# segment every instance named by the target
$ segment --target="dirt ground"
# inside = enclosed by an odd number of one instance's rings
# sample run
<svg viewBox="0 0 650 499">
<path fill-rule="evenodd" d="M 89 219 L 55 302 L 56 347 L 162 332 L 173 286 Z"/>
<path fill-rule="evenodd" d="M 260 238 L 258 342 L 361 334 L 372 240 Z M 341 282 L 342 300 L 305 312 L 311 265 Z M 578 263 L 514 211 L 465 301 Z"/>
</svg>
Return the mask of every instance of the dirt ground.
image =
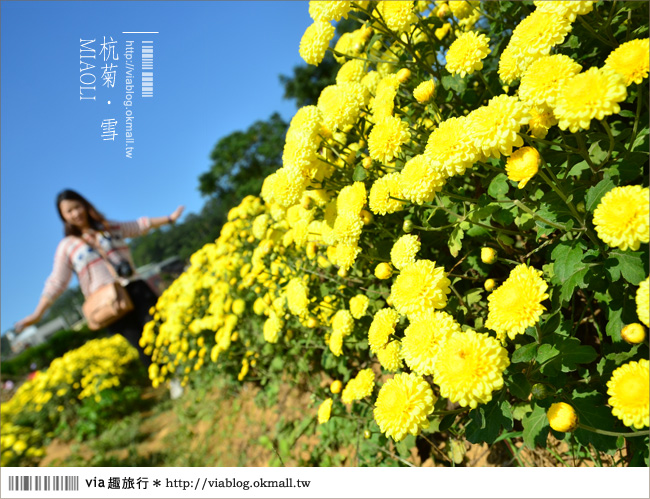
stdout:
<svg viewBox="0 0 650 499">
<path fill-rule="evenodd" d="M 304 408 L 309 406 L 309 394 L 282 384 L 275 405 L 263 408 L 255 401 L 260 389 L 248 383 L 234 397 L 223 388 L 216 387 L 206 392 L 202 400 L 190 392 L 177 401 L 169 402 L 166 387 L 146 390 L 143 396 L 167 403 L 139 415 L 136 439 L 126 448 L 109 449 L 103 457 L 118 466 L 252 466 L 264 467 L 270 465 L 301 466 L 309 459 L 310 452 L 318 443 L 318 436 L 309 431 L 297 437 L 288 458 L 286 451 L 281 458 L 272 438 L 278 427 L 304 419 Z M 474 467 L 515 466 L 558 466 L 558 460 L 546 449 L 520 449 L 515 460 L 512 450 L 504 443 L 491 446 L 457 441 L 450 450 L 446 442 L 435 442 L 423 451 L 415 447 L 411 449 L 410 465 L 423 467 L 457 465 Z M 39 466 L 83 465 L 97 459 L 98 448 L 91 443 L 64 442 L 55 438 L 49 445 Z M 547 446 L 558 455 L 564 456 L 567 466 L 594 466 L 593 460 L 572 460 L 567 443 L 555 440 L 551 435 Z M 356 465 L 355 448 L 337 450 L 343 460 L 342 465 Z M 523 444 L 514 442 L 517 449 Z"/>
</svg>

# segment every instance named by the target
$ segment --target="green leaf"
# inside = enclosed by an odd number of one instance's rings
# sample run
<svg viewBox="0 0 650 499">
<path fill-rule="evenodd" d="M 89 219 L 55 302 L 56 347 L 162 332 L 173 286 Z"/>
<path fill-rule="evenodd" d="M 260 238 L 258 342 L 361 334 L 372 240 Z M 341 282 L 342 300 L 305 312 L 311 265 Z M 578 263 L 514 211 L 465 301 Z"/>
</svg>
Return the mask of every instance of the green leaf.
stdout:
<svg viewBox="0 0 650 499">
<path fill-rule="evenodd" d="M 562 242 L 555 247 L 552 252 L 551 255 L 553 262 L 554 273 L 557 279 L 557 283 L 562 283 L 569 279 L 574 274 L 583 268 L 582 261 L 584 252 L 579 246 L 571 244 L 567 242 Z"/>
<path fill-rule="evenodd" d="M 354 171 L 353 175 L 353 179 L 355 182 L 359 182 L 365 180 L 367 177 L 367 173 L 366 171 L 361 164 L 357 164 Z"/>
<path fill-rule="evenodd" d="M 606 355 L 601 358 L 596 368 L 597 371 L 602 378 L 609 378 L 614 370 L 625 362 L 633 358 L 637 353 L 640 345 L 636 344 L 629 351 L 617 352 L 613 352 Z"/>
<path fill-rule="evenodd" d="M 560 298 L 563 302 L 570 300 L 576 287 L 579 287 L 583 289 L 587 287 L 587 284 L 583 281 L 588 272 L 588 268 L 584 268 L 578 271 L 571 275 L 567 281 L 562 285 L 561 290 Z"/>
<path fill-rule="evenodd" d="M 535 358 L 537 354 L 538 344 L 533 342 L 520 347 L 515 350 L 511 357 L 511 362 L 516 363 L 529 362 Z"/>
<path fill-rule="evenodd" d="M 636 286 L 646 277 L 642 259 L 640 253 L 628 251 L 627 252 L 617 251 L 612 251 L 608 260 L 612 259 L 618 262 L 617 270 L 619 270 L 624 279 L 630 283 Z"/>
<path fill-rule="evenodd" d="M 471 419 L 466 428 L 466 437 L 468 441 L 472 443 L 485 442 L 491 445 L 499 436 L 504 428 L 507 432 L 513 428 L 513 421 L 511 407 L 507 400 L 500 401 L 500 397 L 470 412 Z"/>
<path fill-rule="evenodd" d="M 588 163 L 584 160 L 577 163 L 572 167 L 571 168 L 567 174 L 569 176 L 580 176 L 580 174 L 584 171 L 589 169 L 589 167 Z"/>
<path fill-rule="evenodd" d="M 577 369 L 578 364 L 588 364 L 597 358 L 598 354 L 591 346 L 583 345 L 576 337 L 561 337 L 557 335 L 550 341 L 555 344 L 548 343 L 544 343 L 539 349 L 537 360 L 539 364 L 544 364 L 541 368 L 541 373 L 553 375 L 556 371 L 569 372 Z"/>
<path fill-rule="evenodd" d="M 462 240 L 464 237 L 464 232 L 458 224 L 452 232 L 449 239 L 448 243 L 450 252 L 452 256 L 457 257 L 462 247 Z"/>
<path fill-rule="evenodd" d="M 442 85 L 445 89 L 452 89 L 458 93 L 462 93 L 466 90 L 467 86 L 465 79 L 460 77 L 458 74 L 454 76 L 447 75 L 442 77 L 441 81 Z"/>
<path fill-rule="evenodd" d="M 572 394 L 571 404 L 575 409 L 581 423 L 594 428 L 611 431 L 619 424 L 617 419 L 611 414 L 611 409 L 605 405 L 606 401 L 604 396 L 595 390 L 587 392 L 580 392 L 576 389 Z M 576 440 L 587 447 L 591 443 L 596 449 L 605 452 L 614 452 L 617 448 L 616 441 L 617 437 L 603 435 L 588 431 L 578 428 L 574 433 Z"/>
<path fill-rule="evenodd" d="M 615 186 L 614 182 L 611 179 L 607 178 L 601 181 L 595 186 L 591 187 L 587 192 L 585 200 L 585 203 L 587 211 L 592 212 L 598 205 L 602 197 Z"/>
<path fill-rule="evenodd" d="M 545 447 L 549 429 L 549 424 L 546 414 L 546 410 L 542 407 L 536 405 L 531 413 L 525 416 L 522 421 L 523 429 L 523 437 L 525 445 L 530 448 L 541 447 Z"/>
<path fill-rule="evenodd" d="M 488 188 L 488 194 L 493 198 L 499 200 L 504 199 L 509 190 L 509 186 L 506 174 L 504 173 L 500 173 L 492 179 Z"/>
<path fill-rule="evenodd" d="M 512 415 L 515 420 L 520 421 L 529 413 L 533 411 L 532 410 L 530 403 L 526 402 L 514 404 L 512 406 Z"/>
<path fill-rule="evenodd" d="M 526 377 L 523 373 L 514 373 L 511 377 L 506 379 L 506 385 L 510 392 L 518 398 L 526 401 L 531 391 L 531 386 Z"/>
</svg>

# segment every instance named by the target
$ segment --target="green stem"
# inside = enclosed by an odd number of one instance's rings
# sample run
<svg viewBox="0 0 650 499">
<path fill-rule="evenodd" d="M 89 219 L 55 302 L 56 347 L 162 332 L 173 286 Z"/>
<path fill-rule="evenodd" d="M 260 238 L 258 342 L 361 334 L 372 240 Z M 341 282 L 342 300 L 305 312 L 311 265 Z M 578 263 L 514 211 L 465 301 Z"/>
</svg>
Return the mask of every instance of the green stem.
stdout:
<svg viewBox="0 0 650 499">
<path fill-rule="evenodd" d="M 587 21 L 583 19 L 583 16 L 578 16 L 579 19 L 581 23 L 595 38 L 599 40 L 603 43 L 610 46 L 611 47 L 616 47 L 616 45 L 610 41 L 603 38 L 593 29 Z"/>
<path fill-rule="evenodd" d="M 649 436 L 650 432 L 649 430 L 645 430 L 636 432 L 627 433 L 606 431 L 607 430 L 602 430 L 588 426 L 583 424 L 579 424 L 578 428 L 588 431 L 603 435 L 610 436 L 617 436 L 615 437 L 622 436 L 628 438 L 640 436 Z"/>
<path fill-rule="evenodd" d="M 578 152 L 585 160 L 591 169 L 593 174 L 596 175 L 597 173 L 597 169 L 592 161 L 588 151 L 585 143 L 584 138 L 581 132 L 577 132 L 575 135 L 579 146 Z"/>
<path fill-rule="evenodd" d="M 605 130 L 608 136 L 609 140 L 609 148 L 605 159 L 601 162 L 600 166 L 601 168 L 608 162 L 611 157 L 614 147 L 615 141 L 610 127 L 604 117 L 600 122 Z"/>
<path fill-rule="evenodd" d="M 558 229 L 567 232 L 566 227 L 555 223 L 548 220 L 540 216 L 532 210 L 530 209 L 518 200 L 514 200 L 514 205 L 518 207 L 535 218 L 550 226 Z"/>
<path fill-rule="evenodd" d="M 629 143 L 626 149 L 626 158 L 631 151 L 633 146 L 636 139 L 642 106 L 643 96 L 642 89 L 642 85 L 637 85 L 637 106 L 633 128 Z"/>
</svg>

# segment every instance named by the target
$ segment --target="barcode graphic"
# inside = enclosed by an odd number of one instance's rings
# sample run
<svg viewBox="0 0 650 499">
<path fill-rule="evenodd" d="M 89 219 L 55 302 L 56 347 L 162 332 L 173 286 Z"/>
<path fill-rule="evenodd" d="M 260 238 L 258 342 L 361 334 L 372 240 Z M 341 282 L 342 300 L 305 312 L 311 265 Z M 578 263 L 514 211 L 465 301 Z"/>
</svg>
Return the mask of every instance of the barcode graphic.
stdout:
<svg viewBox="0 0 650 499">
<path fill-rule="evenodd" d="M 153 97 L 153 41 L 142 41 L 142 97 Z"/>
<path fill-rule="evenodd" d="M 34 490 L 39 491 L 43 490 L 48 491 L 75 491 L 79 490 L 79 476 L 9 476 L 9 491 L 29 491 Z"/>
</svg>

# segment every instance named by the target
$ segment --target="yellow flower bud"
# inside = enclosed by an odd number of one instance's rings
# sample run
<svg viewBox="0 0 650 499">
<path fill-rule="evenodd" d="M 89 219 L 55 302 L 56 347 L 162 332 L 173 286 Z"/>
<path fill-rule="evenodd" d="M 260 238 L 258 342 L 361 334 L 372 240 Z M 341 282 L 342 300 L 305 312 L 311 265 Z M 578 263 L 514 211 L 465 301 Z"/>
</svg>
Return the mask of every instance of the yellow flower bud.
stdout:
<svg viewBox="0 0 650 499">
<path fill-rule="evenodd" d="M 437 10 L 437 14 L 436 12 L 438 18 L 443 19 L 449 16 L 450 12 L 450 10 L 448 4 L 444 3 L 445 4 L 441 4 Z"/>
<path fill-rule="evenodd" d="M 489 264 L 493 264 L 497 259 L 497 252 L 494 248 L 488 247 L 485 247 L 481 248 L 481 259 L 483 263 Z"/>
<path fill-rule="evenodd" d="M 579 421 L 577 414 L 572 406 L 563 402 L 559 402 L 551 405 L 547 412 L 549 423 L 552 429 L 559 432 L 571 432 L 577 428 Z"/>
<path fill-rule="evenodd" d="M 524 187 L 527 183 L 538 171 L 541 161 L 541 157 L 538 151 L 534 148 L 526 146 L 514 151 L 507 161 L 505 167 L 507 175 L 510 180 L 519 182 L 518 187 L 520 189 Z"/>
<path fill-rule="evenodd" d="M 348 271 L 349 270 L 342 267 L 340 269 L 339 267 L 338 273 L 337 271 L 338 276 L 343 278 L 347 277 L 349 273 Z"/>
<path fill-rule="evenodd" d="M 386 262 L 382 262 L 376 266 L 374 273 L 377 278 L 382 279 L 387 279 L 391 277 L 393 273 L 392 268 L 390 264 Z"/>
<path fill-rule="evenodd" d="M 646 332 L 644 326 L 638 323 L 627 324 L 622 330 L 621 333 L 622 338 L 627 342 L 631 344 L 636 344 L 641 343 L 645 340 Z"/>
<path fill-rule="evenodd" d="M 333 394 L 337 394 L 341 391 L 342 387 L 342 383 L 340 380 L 336 380 L 332 382 L 330 386 L 330 390 Z"/>
<path fill-rule="evenodd" d="M 411 71 L 407 68 L 402 68 L 397 74 L 397 78 L 400 83 L 405 83 L 411 76 Z"/>
<path fill-rule="evenodd" d="M 373 214 L 370 211 L 366 210 L 362 210 L 360 214 L 361 220 L 362 220 L 364 225 L 366 226 L 372 223 L 374 218 Z"/>
<path fill-rule="evenodd" d="M 319 322 L 316 318 L 312 317 L 310 317 L 307 322 L 307 327 L 310 328 L 314 328 L 318 327 L 319 323 Z"/>
<path fill-rule="evenodd" d="M 489 292 L 493 290 L 496 284 L 495 280 L 490 278 L 485 281 L 484 286 L 485 290 Z"/>
<path fill-rule="evenodd" d="M 313 260 L 316 256 L 318 248 L 317 244 L 314 242 L 309 242 L 307 246 L 306 253 L 308 258 Z"/>
<path fill-rule="evenodd" d="M 362 165 L 364 169 L 369 169 L 372 165 L 372 158 L 368 157 L 365 157 L 362 161 Z"/>
<path fill-rule="evenodd" d="M 421 83 L 413 90 L 413 95 L 417 102 L 423 104 L 430 100 L 433 96 L 435 89 L 435 85 L 432 79 Z"/>
</svg>

